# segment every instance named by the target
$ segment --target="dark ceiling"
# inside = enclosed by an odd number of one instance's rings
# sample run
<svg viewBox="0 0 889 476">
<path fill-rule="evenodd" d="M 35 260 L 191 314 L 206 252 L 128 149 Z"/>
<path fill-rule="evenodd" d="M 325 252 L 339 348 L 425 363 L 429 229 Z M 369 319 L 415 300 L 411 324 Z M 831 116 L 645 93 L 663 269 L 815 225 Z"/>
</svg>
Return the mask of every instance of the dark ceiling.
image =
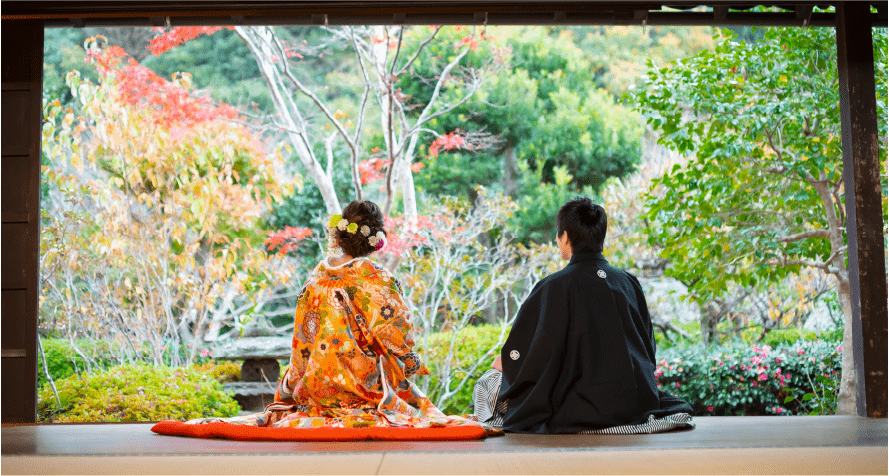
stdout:
<svg viewBox="0 0 889 476">
<path fill-rule="evenodd" d="M 183 26 L 233 24 L 258 25 L 435 24 L 479 24 L 502 25 L 546 24 L 673 25 L 724 25 L 835 26 L 834 13 L 818 13 L 837 2 L 795 2 L 791 3 L 675 1 L 668 3 L 625 1 L 558 0 L 554 1 L 491 0 L 485 1 L 460 0 L 382 1 L 375 0 L 257 1 L 143 1 L 124 2 L 94 1 L 2 1 L 2 20 L 43 19 L 46 27 L 125 26 Z M 873 27 L 887 27 L 887 1 L 870 1 L 878 12 L 870 14 Z M 760 11 L 757 6 L 775 7 L 768 11 Z"/>
</svg>

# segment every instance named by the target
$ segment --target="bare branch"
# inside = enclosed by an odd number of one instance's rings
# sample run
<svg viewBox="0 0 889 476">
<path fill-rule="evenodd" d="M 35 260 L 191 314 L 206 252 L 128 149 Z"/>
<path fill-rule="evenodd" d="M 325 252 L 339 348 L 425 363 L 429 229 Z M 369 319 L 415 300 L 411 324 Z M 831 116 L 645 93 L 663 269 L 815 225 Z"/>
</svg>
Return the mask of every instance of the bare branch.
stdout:
<svg viewBox="0 0 889 476">
<path fill-rule="evenodd" d="M 440 31 L 441 27 L 436 27 L 430 36 L 420 43 L 416 51 L 408 61 L 395 75 L 399 76 L 406 72 L 414 62 L 420 55 L 425 48 L 435 37 L 439 31 Z"/>
<path fill-rule="evenodd" d="M 389 69 L 389 73 L 390 78 L 393 75 L 394 69 L 401 51 L 403 37 L 403 33 L 405 28 L 403 24 L 399 28 L 398 37 L 398 41 L 395 55 L 391 63 Z"/>
<path fill-rule="evenodd" d="M 782 242 L 793 242 L 815 237 L 825 238 L 830 239 L 829 230 L 819 229 L 821 230 L 812 230 L 797 234 L 780 237 L 775 238 L 775 241 Z"/>
</svg>

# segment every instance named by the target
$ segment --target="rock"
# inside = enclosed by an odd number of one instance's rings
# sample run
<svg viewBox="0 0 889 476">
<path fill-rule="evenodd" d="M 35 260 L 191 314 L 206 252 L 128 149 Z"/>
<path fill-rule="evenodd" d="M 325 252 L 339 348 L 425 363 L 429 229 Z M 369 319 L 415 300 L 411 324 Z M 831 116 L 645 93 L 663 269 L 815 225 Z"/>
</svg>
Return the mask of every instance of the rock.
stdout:
<svg viewBox="0 0 889 476">
<path fill-rule="evenodd" d="M 225 391 L 233 393 L 235 398 L 242 410 L 241 414 L 248 414 L 254 412 L 261 412 L 266 406 L 274 401 L 275 389 L 275 383 L 270 384 L 265 382 L 237 382 L 222 384 Z"/>
<path fill-rule="evenodd" d="M 274 395 L 276 388 L 276 383 L 256 382 L 236 382 L 223 384 L 224 391 L 235 393 L 233 394 L 244 396 L 249 396 Z"/>
<path fill-rule="evenodd" d="M 272 337 L 276 335 L 276 330 L 269 320 L 263 317 L 256 317 L 244 326 L 242 333 L 242 337 Z"/>
<path fill-rule="evenodd" d="M 224 341 L 218 344 L 212 351 L 212 357 L 216 359 L 239 360 L 251 358 L 260 358 L 289 359 L 291 355 L 291 350 L 292 340 L 288 337 L 247 337 L 239 339 Z"/>
</svg>

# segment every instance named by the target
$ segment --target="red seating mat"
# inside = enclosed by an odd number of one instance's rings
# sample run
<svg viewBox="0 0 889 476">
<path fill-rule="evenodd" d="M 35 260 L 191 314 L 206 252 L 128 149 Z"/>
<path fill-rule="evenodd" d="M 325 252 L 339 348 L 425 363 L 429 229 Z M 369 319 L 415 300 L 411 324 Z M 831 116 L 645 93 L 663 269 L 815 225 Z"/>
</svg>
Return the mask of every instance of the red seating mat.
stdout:
<svg viewBox="0 0 889 476">
<path fill-rule="evenodd" d="M 389 441 L 447 441 L 479 439 L 485 437 L 485 430 L 480 427 L 468 425 L 451 427 L 425 428 L 399 427 L 335 428 L 328 427 L 308 428 L 272 428 L 241 425 L 221 422 L 201 424 L 188 424 L 178 421 L 167 420 L 155 424 L 150 430 L 158 434 L 202 438 L 219 438 L 243 441 L 359 441 L 366 440 Z"/>
</svg>

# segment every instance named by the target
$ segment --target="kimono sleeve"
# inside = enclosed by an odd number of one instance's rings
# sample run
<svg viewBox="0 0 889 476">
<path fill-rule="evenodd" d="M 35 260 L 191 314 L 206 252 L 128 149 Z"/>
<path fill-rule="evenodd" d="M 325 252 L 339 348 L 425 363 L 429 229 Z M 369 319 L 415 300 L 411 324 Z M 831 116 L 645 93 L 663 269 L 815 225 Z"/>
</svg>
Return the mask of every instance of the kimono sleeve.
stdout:
<svg viewBox="0 0 889 476">
<path fill-rule="evenodd" d="M 294 331 L 291 346 L 291 354 L 288 367 L 283 378 L 280 379 L 276 391 L 276 401 L 293 403 L 293 392 L 296 384 L 305 374 L 307 360 L 318 329 L 319 322 L 317 312 L 311 312 L 310 303 L 313 299 L 314 292 L 311 286 L 312 281 L 310 278 L 304 285 L 297 299 L 297 304 L 294 319 Z"/>
<path fill-rule="evenodd" d="M 368 320 L 370 332 L 379 339 L 384 348 L 404 364 L 405 376 L 409 377 L 415 374 L 428 375 L 428 370 L 419 355 L 412 351 L 416 341 L 413 336 L 410 312 L 404 301 L 401 286 L 397 279 L 383 270 L 371 280 L 371 288 L 373 306 Z"/>
</svg>

